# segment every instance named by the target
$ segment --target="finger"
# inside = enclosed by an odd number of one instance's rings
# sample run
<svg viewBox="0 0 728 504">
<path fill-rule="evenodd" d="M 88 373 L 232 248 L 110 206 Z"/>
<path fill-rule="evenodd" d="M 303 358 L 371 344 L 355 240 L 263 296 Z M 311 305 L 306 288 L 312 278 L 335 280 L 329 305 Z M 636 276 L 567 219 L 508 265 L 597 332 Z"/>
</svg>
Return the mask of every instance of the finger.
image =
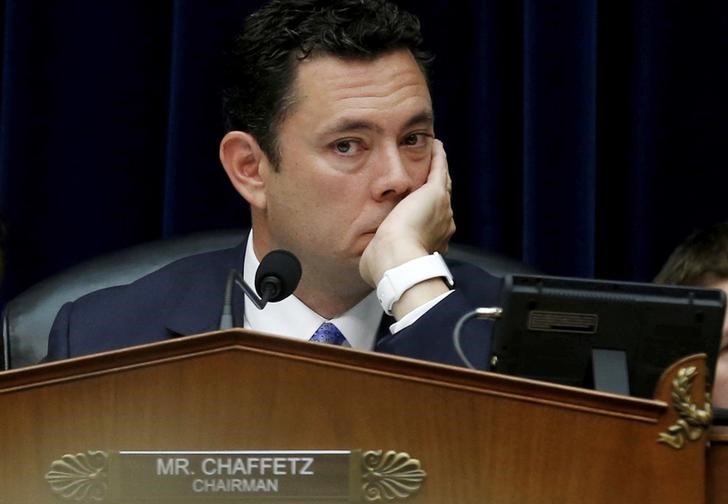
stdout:
<svg viewBox="0 0 728 504">
<path fill-rule="evenodd" d="M 447 187 L 448 182 L 450 179 L 446 155 L 443 144 L 440 140 L 436 139 L 433 141 L 432 152 L 432 156 L 430 170 L 428 177 L 428 181 L 441 186 L 442 187 Z"/>
</svg>

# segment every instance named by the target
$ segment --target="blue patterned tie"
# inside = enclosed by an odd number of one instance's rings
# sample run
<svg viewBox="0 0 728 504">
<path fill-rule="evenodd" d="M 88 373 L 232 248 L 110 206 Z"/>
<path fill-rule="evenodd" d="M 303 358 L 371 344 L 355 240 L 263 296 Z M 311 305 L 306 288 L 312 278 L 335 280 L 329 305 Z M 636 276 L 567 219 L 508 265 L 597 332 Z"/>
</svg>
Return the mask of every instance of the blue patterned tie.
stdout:
<svg viewBox="0 0 728 504">
<path fill-rule="evenodd" d="M 346 340 L 345 338 L 338 328 L 333 324 L 329 322 L 325 322 L 317 329 L 309 341 L 335 345 L 342 345 Z"/>
</svg>

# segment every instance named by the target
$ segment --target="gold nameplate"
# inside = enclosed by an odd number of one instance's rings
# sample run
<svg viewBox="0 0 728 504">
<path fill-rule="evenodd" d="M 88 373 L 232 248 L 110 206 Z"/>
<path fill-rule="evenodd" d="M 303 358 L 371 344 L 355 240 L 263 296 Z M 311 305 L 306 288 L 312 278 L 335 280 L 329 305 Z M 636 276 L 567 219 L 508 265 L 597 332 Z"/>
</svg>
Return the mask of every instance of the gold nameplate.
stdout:
<svg viewBox="0 0 728 504">
<path fill-rule="evenodd" d="M 138 502 L 228 502 L 232 500 L 264 500 L 268 502 L 315 501 L 338 502 L 369 502 L 405 499 L 418 490 L 426 476 L 418 461 L 406 453 L 376 451 L 342 450 L 312 451 L 121 451 L 113 453 L 98 451 L 66 455 L 53 462 L 45 477 L 53 494 L 66 500 L 76 502 L 105 502 L 119 504 Z"/>
</svg>

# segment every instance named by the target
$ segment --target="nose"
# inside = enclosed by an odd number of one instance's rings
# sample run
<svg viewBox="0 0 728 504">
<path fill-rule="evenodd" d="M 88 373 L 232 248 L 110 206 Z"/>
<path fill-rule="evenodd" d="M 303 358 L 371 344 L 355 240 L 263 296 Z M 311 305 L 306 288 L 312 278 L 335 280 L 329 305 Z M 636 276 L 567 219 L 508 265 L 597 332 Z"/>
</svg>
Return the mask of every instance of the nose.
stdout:
<svg viewBox="0 0 728 504">
<path fill-rule="evenodd" d="M 372 187 L 372 195 L 375 200 L 385 200 L 391 198 L 398 199 L 402 196 L 406 195 L 414 189 L 414 182 L 413 175 L 410 167 L 400 151 L 397 147 L 384 148 L 375 161 L 376 165 L 375 170 L 376 175 Z"/>
</svg>

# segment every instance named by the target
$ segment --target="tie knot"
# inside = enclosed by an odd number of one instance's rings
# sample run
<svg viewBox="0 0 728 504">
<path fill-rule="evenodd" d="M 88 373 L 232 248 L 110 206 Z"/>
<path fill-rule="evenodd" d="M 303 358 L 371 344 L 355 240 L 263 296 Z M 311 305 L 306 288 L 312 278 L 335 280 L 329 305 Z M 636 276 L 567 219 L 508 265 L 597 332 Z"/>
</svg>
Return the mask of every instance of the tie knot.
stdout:
<svg viewBox="0 0 728 504">
<path fill-rule="evenodd" d="M 335 345 L 342 345 L 346 340 L 340 330 L 333 324 L 329 322 L 325 322 L 317 329 L 309 341 Z"/>
</svg>

